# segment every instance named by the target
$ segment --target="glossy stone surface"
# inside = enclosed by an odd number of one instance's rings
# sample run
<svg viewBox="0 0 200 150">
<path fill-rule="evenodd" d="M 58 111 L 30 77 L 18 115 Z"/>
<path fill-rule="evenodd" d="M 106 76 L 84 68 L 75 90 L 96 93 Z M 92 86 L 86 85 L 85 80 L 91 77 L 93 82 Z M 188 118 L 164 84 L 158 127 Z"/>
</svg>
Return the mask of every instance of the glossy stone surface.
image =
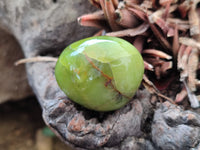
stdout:
<svg viewBox="0 0 200 150">
<path fill-rule="evenodd" d="M 99 37 L 93 37 L 84 39 L 76 42 L 70 45 L 64 50 L 60 56 L 56 65 L 55 72 L 56 79 L 60 87 L 69 98 L 73 101 L 89 109 L 100 111 L 109 111 L 117 109 L 125 105 L 128 101 L 132 99 L 140 84 L 143 76 L 144 71 L 144 67 L 142 58 L 140 54 L 134 46 L 122 39 L 114 37 L 101 36 Z"/>
</svg>

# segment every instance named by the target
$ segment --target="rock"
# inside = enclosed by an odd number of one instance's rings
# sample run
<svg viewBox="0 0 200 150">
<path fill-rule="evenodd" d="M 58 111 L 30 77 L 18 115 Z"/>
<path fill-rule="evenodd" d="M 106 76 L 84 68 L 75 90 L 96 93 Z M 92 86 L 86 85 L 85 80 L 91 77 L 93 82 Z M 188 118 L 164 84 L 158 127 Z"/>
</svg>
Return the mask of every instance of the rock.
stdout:
<svg viewBox="0 0 200 150">
<path fill-rule="evenodd" d="M 155 149 L 152 144 L 149 140 L 143 138 L 129 137 L 123 141 L 124 142 L 119 145 L 121 146 L 109 148 L 104 148 L 104 150 L 118 150 L 116 149 L 125 150 L 155 150 Z"/>
<path fill-rule="evenodd" d="M 29 96 L 33 95 L 32 91 L 28 83 L 27 78 L 25 67 L 25 65 L 20 65 L 22 66 L 17 67 L 14 65 L 15 61 L 24 57 L 20 46 L 16 40 L 13 36 L 2 29 L 0 29 L 0 52 L 1 50 L 0 57 L 0 71 L 1 69 L 0 78 L 0 83 L 1 87 L 0 92 L 0 103 L 2 103 L 9 100 L 18 100 L 23 99 Z"/>
<path fill-rule="evenodd" d="M 77 17 L 84 13 L 92 12 L 92 7 L 87 0 L 76 0 L 74 3 L 74 0 L 56 0 L 58 1 L 50 0 L 46 0 L 42 1 L 38 0 L 33 1 L 29 0 L 12 1 L 2 0 L 0 3 L 0 15 L 1 25 L 12 33 L 18 40 L 21 45 L 23 50 L 26 57 L 32 57 L 38 55 L 58 55 L 66 46 L 75 41 L 88 36 L 92 35 L 95 31 L 90 28 L 85 28 L 78 25 L 77 21 Z"/>
<path fill-rule="evenodd" d="M 94 30 L 90 30 L 90 28 L 86 28 L 80 27 L 77 23 L 76 18 L 81 14 L 86 13 L 92 10 L 90 4 L 89 6 L 87 0 L 83 1 L 79 0 L 75 2 L 72 0 L 63 0 L 55 1 L 51 0 L 37 1 L 26 0 L 16 1 L 12 1 L 2 0 L 0 3 L 0 22 L 1 34 L 0 32 L 2 38 L 0 39 L 2 52 L 0 55 L 1 59 L 0 69 L 4 71 L 0 75 L 1 79 L 0 81 L 1 85 L 0 96 L 0 103 L 9 100 L 22 99 L 27 96 L 32 95 L 32 91 L 27 83 L 27 79 L 24 67 L 24 65 L 18 66 L 19 67 L 14 66 L 14 62 L 24 57 L 21 49 L 23 50 L 25 57 L 31 57 L 39 55 L 57 55 L 70 43 L 77 40 L 90 35 L 94 33 Z"/>
<path fill-rule="evenodd" d="M 188 150 L 193 148 L 198 150 L 200 138 L 200 115 L 197 113 L 193 112 L 189 110 L 185 111 L 178 106 L 173 105 L 168 102 L 164 102 L 166 103 L 161 104 L 157 110 L 156 109 L 155 113 L 152 126 L 152 139 L 156 146 L 160 149 L 167 150 L 165 149 L 176 150 Z"/>
<path fill-rule="evenodd" d="M 89 149 L 94 149 L 99 147 L 105 147 L 109 148 L 118 145 L 127 138 L 132 136 L 137 137 L 144 137 L 145 133 L 141 127 L 145 127 L 143 122 L 150 116 L 148 116 L 152 110 L 152 108 L 148 100 L 150 96 L 146 90 L 138 91 L 137 96 L 129 104 L 122 108 L 114 112 L 100 113 L 88 110 L 80 106 L 69 100 L 59 88 L 56 82 L 53 70 L 55 66 L 55 63 L 36 63 L 33 65 L 29 65 L 29 76 L 31 75 L 32 86 L 36 94 L 43 109 L 43 115 L 45 122 L 50 126 L 65 143 L 69 144 L 73 144 L 75 147 L 79 147 Z"/>
</svg>

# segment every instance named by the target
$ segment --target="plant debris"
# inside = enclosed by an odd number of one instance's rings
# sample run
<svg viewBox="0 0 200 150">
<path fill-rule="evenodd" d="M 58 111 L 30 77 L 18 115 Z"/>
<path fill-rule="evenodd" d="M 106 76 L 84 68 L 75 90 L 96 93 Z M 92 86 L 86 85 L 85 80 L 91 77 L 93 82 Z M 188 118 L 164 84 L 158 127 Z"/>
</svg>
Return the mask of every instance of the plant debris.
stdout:
<svg viewBox="0 0 200 150">
<path fill-rule="evenodd" d="M 103 34 L 110 36 L 114 36 L 123 38 L 130 42 L 139 50 L 143 57 L 146 71 L 143 81 L 144 86 L 151 92 L 159 96 L 156 86 L 157 85 L 162 87 L 157 89 L 167 89 L 171 82 L 173 82 L 175 78 L 175 72 L 180 74 L 179 76 L 180 80 L 183 84 L 182 89 L 176 96 L 174 101 L 167 97 L 162 95 L 161 97 L 174 103 L 181 103 L 188 94 L 188 96 L 192 109 L 199 107 L 199 97 L 198 89 L 200 85 L 200 82 L 198 78 L 198 72 L 200 69 L 199 55 L 200 51 L 200 0 L 122 0 L 90 0 L 91 4 L 100 9 L 96 12 L 89 14 L 85 14 L 78 18 L 78 22 L 83 26 L 98 27 L 100 30 L 95 36 Z M 163 84 L 163 79 L 168 84 Z M 154 85 L 155 78 L 157 83 Z"/>
<path fill-rule="evenodd" d="M 38 56 L 34 57 L 21 59 L 15 62 L 16 67 L 17 66 L 21 64 L 27 63 L 38 62 L 57 62 L 58 58 L 46 56 Z"/>
</svg>

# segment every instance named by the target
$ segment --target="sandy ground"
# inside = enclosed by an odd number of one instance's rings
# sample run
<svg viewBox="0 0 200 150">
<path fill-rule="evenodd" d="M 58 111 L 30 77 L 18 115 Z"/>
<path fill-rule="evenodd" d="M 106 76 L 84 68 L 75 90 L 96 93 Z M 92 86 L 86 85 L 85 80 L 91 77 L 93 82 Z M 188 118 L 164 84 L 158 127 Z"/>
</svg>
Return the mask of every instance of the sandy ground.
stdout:
<svg viewBox="0 0 200 150">
<path fill-rule="evenodd" d="M 56 137 L 50 137 L 46 136 L 40 132 L 44 127 L 46 127 L 43 120 L 42 121 L 41 109 L 36 99 L 37 98 L 29 98 L 24 100 L 16 102 L 8 102 L 0 105 L 0 150 L 46 150 L 44 149 L 53 150 L 73 150 L 63 143 Z"/>
</svg>

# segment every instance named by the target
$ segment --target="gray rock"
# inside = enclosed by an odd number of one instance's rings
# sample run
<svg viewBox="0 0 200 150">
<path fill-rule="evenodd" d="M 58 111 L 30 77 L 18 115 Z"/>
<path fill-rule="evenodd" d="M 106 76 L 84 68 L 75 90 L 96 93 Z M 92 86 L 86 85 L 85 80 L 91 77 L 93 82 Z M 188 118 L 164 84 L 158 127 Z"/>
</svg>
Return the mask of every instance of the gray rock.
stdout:
<svg viewBox="0 0 200 150">
<path fill-rule="evenodd" d="M 148 139 L 140 138 L 133 137 L 129 137 L 123 141 L 120 145 L 120 146 L 113 147 L 111 148 L 106 148 L 105 146 L 104 150 L 155 150 L 155 149 L 152 144 Z"/>
<path fill-rule="evenodd" d="M 168 150 L 189 150 L 189 149 L 197 147 L 200 141 L 200 115 L 197 113 L 190 111 L 189 110 L 185 111 L 178 106 L 173 105 L 168 102 L 164 102 L 166 103 L 161 104 L 157 110 L 156 109 L 155 113 L 152 126 L 152 139 L 155 144 L 159 149 Z"/>
<path fill-rule="evenodd" d="M 0 71 L 1 69 L 0 78 L 0 86 L 1 84 L 0 93 L 0 104 L 7 101 L 12 100 L 17 100 L 24 99 L 29 96 L 30 96 L 34 95 L 28 83 L 27 78 L 25 67 L 25 65 L 17 66 L 14 65 L 15 61 L 24 57 L 21 49 L 20 46 L 14 37 L 5 31 L 1 29 L 0 30 L 0 52 L 1 50 L 0 57 Z"/>
<path fill-rule="evenodd" d="M 149 102 L 149 94 L 146 90 L 138 91 L 137 96 L 129 104 L 122 108 L 116 111 L 112 112 L 104 113 L 100 113 L 85 109 L 69 100 L 59 88 L 57 84 L 55 79 L 54 72 L 55 63 L 37 63 L 29 65 L 29 79 L 36 94 L 43 109 L 43 116 L 45 121 L 57 134 L 64 142 L 68 144 L 70 143 L 77 147 L 92 149 L 103 147 L 114 147 L 122 142 L 127 138 L 133 136 L 137 138 L 145 136 L 145 132 L 142 131 L 141 127 L 144 127 L 144 122 L 148 117 L 152 108 Z M 126 143 L 131 142 L 129 141 L 125 142 Z"/>
<path fill-rule="evenodd" d="M 64 47 L 69 44 L 84 37 L 90 36 L 95 31 L 90 28 L 85 28 L 78 25 L 76 20 L 81 14 L 91 12 L 93 7 L 89 3 L 87 0 L 75 0 L 77 1 L 69 0 L 59 0 L 55 1 L 51 0 L 42 0 L 44 1 L 36 0 L 22 0 L 18 1 L 6 0 L 0 0 L 0 14 L 1 26 L 5 28 L 15 36 L 18 40 L 21 45 L 23 50 L 26 57 L 32 57 L 38 55 L 54 54 L 58 54 L 59 50 L 63 50 Z"/>
</svg>

